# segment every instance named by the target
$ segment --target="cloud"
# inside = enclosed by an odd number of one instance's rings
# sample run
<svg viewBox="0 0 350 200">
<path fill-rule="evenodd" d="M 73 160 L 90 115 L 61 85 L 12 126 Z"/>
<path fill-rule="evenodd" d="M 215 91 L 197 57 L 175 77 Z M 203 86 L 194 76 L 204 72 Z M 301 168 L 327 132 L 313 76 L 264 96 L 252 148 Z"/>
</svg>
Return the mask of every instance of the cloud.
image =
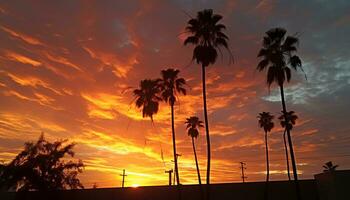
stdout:
<svg viewBox="0 0 350 200">
<path fill-rule="evenodd" d="M 17 62 L 19 62 L 25 64 L 29 64 L 35 67 L 37 67 L 41 65 L 41 62 L 38 61 L 28 57 L 21 55 L 17 53 L 8 51 L 7 53 L 6 51 L 6 57 L 10 60 Z"/>
<path fill-rule="evenodd" d="M 41 46 L 45 45 L 39 40 L 35 38 L 16 31 L 12 30 L 9 28 L 2 26 L 0 26 L 0 30 L 1 29 L 6 32 L 12 36 L 22 40 L 23 41 L 29 44 L 34 45 L 43 45 Z"/>
<path fill-rule="evenodd" d="M 122 114 L 133 119 L 139 120 L 143 119 L 141 114 L 131 105 L 125 102 L 124 103 L 125 99 L 121 96 L 104 93 L 99 93 L 95 94 L 81 94 L 84 99 L 88 101 L 92 105 L 88 108 L 89 110 L 89 115 L 95 116 L 95 117 L 99 116 L 98 113 L 105 113 L 101 116 L 106 115 L 106 113 L 113 113 L 113 112 Z"/>
<path fill-rule="evenodd" d="M 81 72 L 82 72 L 82 69 L 76 65 L 71 62 L 67 59 L 63 57 L 56 55 L 54 56 L 49 53 L 46 53 L 46 57 L 51 61 L 65 65 L 70 67 Z"/>
<path fill-rule="evenodd" d="M 133 56 L 126 61 L 126 63 L 121 63 L 121 61 L 113 54 L 106 53 L 100 52 L 95 52 L 91 49 L 87 47 L 83 47 L 84 51 L 85 49 L 91 57 L 98 60 L 102 63 L 107 66 L 111 66 L 113 68 L 113 72 L 116 76 L 120 78 L 124 78 L 127 77 L 128 72 L 132 69 L 134 65 L 139 63 L 136 57 L 134 56 Z"/>
<path fill-rule="evenodd" d="M 39 86 L 47 89 L 50 90 L 56 94 L 60 95 L 64 95 L 62 94 L 64 93 L 54 88 L 48 83 L 38 78 L 34 77 L 27 76 L 25 77 L 20 77 L 20 76 L 9 73 L 4 73 L 8 76 L 15 82 L 22 86 L 28 86 L 36 88 L 40 87 Z"/>
<path fill-rule="evenodd" d="M 23 141 L 28 140 L 36 139 L 41 132 L 48 132 L 52 133 L 65 132 L 66 130 L 65 128 L 59 125 L 43 119 L 31 116 L 24 116 L 18 115 L 15 113 L 0 112 L 1 119 L 0 122 L 0 128 L 4 131 L 1 135 L 2 138 L 11 139 L 15 139 Z M 23 137 L 25 134 L 26 138 Z M 49 136 L 49 138 L 53 138 Z"/>
</svg>

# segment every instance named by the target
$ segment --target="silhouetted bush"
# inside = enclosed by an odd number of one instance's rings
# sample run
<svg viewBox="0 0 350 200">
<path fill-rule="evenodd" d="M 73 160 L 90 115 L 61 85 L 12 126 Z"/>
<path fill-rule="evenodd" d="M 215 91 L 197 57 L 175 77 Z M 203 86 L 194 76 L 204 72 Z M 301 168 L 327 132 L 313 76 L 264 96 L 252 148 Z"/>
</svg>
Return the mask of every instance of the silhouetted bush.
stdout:
<svg viewBox="0 0 350 200">
<path fill-rule="evenodd" d="M 51 143 L 45 139 L 43 133 L 36 143 L 31 142 L 25 143 L 25 147 L 23 151 L 18 154 L 9 164 L 0 164 L 0 188 L 3 189 L 13 191 L 46 190 L 55 190 L 84 188 L 77 176 L 78 174 L 82 172 L 84 166 L 81 160 L 77 162 L 62 160 L 67 154 L 72 157 L 74 156 L 74 151 L 72 150 L 75 144 L 72 143 L 65 145 L 68 140 L 58 141 Z"/>
</svg>

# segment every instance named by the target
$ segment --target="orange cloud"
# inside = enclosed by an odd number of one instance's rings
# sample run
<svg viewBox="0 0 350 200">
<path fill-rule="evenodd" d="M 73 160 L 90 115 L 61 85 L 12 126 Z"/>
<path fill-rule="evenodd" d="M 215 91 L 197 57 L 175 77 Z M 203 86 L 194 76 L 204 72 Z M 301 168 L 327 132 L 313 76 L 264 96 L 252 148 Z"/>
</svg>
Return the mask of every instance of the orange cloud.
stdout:
<svg viewBox="0 0 350 200">
<path fill-rule="evenodd" d="M 161 157 L 160 157 L 159 153 L 153 151 L 153 149 L 140 147 L 140 146 L 129 141 L 121 137 L 115 136 L 111 136 L 111 134 L 108 134 L 103 132 L 90 129 L 84 129 L 82 135 L 76 136 L 72 139 L 76 142 L 90 146 L 94 148 L 99 149 L 117 154 L 124 155 L 132 153 L 139 153 L 149 157 L 156 160 L 161 161 Z"/>
<path fill-rule="evenodd" d="M 83 71 L 80 67 L 76 65 L 71 62 L 66 58 L 56 55 L 54 55 L 54 56 L 49 53 L 45 53 L 45 56 L 50 60 L 54 62 L 62 64 L 68 66 L 81 72 Z"/>
<path fill-rule="evenodd" d="M 125 78 L 128 72 L 132 69 L 134 65 L 139 63 L 135 56 L 131 56 L 125 63 L 123 63 L 113 54 L 100 52 L 94 51 L 92 49 L 85 46 L 83 46 L 83 49 L 93 58 L 98 60 L 104 64 L 105 65 L 112 66 L 114 70 L 113 71 L 113 72 L 116 76 L 121 78 Z"/>
<path fill-rule="evenodd" d="M 216 124 L 210 129 L 212 129 L 210 133 L 213 135 L 223 135 L 221 136 L 233 134 L 237 132 L 232 126 L 227 125 L 220 123 Z"/>
<path fill-rule="evenodd" d="M 5 138 L 25 140 L 31 139 L 36 139 L 42 131 L 46 132 L 49 139 L 54 138 L 49 134 L 52 133 L 63 132 L 67 131 L 65 128 L 57 124 L 42 118 L 34 117 L 36 116 L 20 115 L 15 114 L 17 113 L 4 112 L 0 112 L 0 121 L 2 131 L 0 131 L 0 137 Z M 9 130 L 10 132 L 12 134 L 9 134 Z M 23 137 L 25 134 L 25 138 Z"/>
<path fill-rule="evenodd" d="M 59 95 L 63 95 L 63 93 L 58 90 L 54 88 L 48 83 L 40 79 L 35 77 L 25 76 L 20 77 L 19 75 L 15 75 L 10 73 L 6 73 L 7 77 L 8 76 L 14 81 L 19 84 L 23 86 L 28 86 L 36 88 L 39 86 L 43 87 L 50 90 L 55 93 Z"/>
<path fill-rule="evenodd" d="M 23 100 L 27 100 L 32 101 L 32 99 L 25 96 L 13 90 L 8 90 L 10 91 L 5 91 L 3 92 L 5 96 L 15 96 Z"/>
<path fill-rule="evenodd" d="M 308 136 L 316 134 L 319 130 L 317 129 L 309 129 L 311 130 L 307 130 L 301 133 L 298 134 L 301 136 Z"/>
<path fill-rule="evenodd" d="M 50 108 L 57 111 L 59 110 L 63 110 L 63 108 L 62 107 L 54 106 L 53 103 L 55 100 L 52 98 L 40 93 L 34 92 L 34 97 L 24 95 L 16 91 L 12 90 L 7 90 L 2 92 L 5 96 L 14 96 L 22 100 L 24 100 L 38 103 L 39 104 Z"/>
<path fill-rule="evenodd" d="M 0 30 L 1 29 L 6 32 L 12 36 L 22 40 L 23 41 L 29 44 L 34 45 L 40 45 L 44 46 L 44 44 L 42 42 L 35 38 L 13 30 L 5 27 L 4 26 L 0 26 Z"/>
<path fill-rule="evenodd" d="M 81 96 L 91 104 L 88 108 L 88 114 L 91 116 L 105 118 L 110 118 L 112 117 L 111 113 L 118 113 L 128 117 L 135 120 L 150 120 L 143 117 L 139 110 L 137 110 L 133 104 L 130 104 L 130 98 L 126 99 L 122 96 L 109 94 L 105 93 L 98 93 L 94 94 L 82 93 Z M 158 121 L 162 121 L 169 118 L 168 112 L 169 113 L 168 109 L 161 107 L 157 115 L 153 118 Z M 116 117 L 114 114 L 112 120 Z"/>
<path fill-rule="evenodd" d="M 219 150 L 221 150 L 236 147 L 250 147 L 264 144 L 263 139 L 260 139 L 256 136 L 244 136 L 246 137 L 242 137 L 237 140 L 236 141 L 229 144 L 224 144 L 217 148 Z"/>
<path fill-rule="evenodd" d="M 38 102 L 42 105 L 51 105 L 55 100 L 52 98 L 43 94 L 38 93 L 34 93 L 34 95 L 38 98 Z"/>
<path fill-rule="evenodd" d="M 41 65 L 41 62 L 35 60 L 31 58 L 21 55 L 17 53 L 11 52 L 7 51 L 9 52 L 6 52 L 6 55 L 8 59 L 14 61 L 19 62 L 25 64 L 29 64 L 35 67 L 37 67 Z"/>
</svg>

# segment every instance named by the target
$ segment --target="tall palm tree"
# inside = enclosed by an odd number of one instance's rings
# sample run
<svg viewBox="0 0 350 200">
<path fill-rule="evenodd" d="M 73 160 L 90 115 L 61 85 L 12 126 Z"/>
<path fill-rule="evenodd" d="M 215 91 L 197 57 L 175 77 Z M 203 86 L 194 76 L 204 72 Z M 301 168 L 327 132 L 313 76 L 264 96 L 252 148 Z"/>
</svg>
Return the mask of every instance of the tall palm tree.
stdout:
<svg viewBox="0 0 350 200">
<path fill-rule="evenodd" d="M 265 199 L 266 200 L 268 199 L 268 194 L 269 176 L 269 159 L 268 140 L 268 133 L 269 131 L 270 133 L 274 126 L 273 119 L 275 117 L 268 112 L 261 112 L 263 113 L 259 113 L 258 118 L 259 119 L 258 122 L 260 127 L 264 129 L 265 135 L 265 143 L 266 161 L 266 172 L 267 170 L 266 180 Z"/>
<path fill-rule="evenodd" d="M 174 114 L 174 105 L 177 100 L 178 95 L 181 94 L 186 95 L 186 90 L 184 87 L 186 83 L 185 79 L 184 78 L 180 78 L 179 75 L 180 71 L 176 69 L 170 69 L 164 70 L 161 71 L 161 79 L 159 79 L 159 86 L 161 94 L 162 100 L 168 103 L 169 103 L 171 110 L 171 121 L 172 133 L 173 151 L 174 155 L 175 171 L 176 179 L 178 186 L 180 183 L 177 160 L 176 145 L 175 133 Z"/>
<path fill-rule="evenodd" d="M 201 64 L 202 74 L 203 105 L 204 109 L 204 117 L 206 134 L 207 146 L 207 178 L 206 180 L 207 184 L 210 184 L 210 167 L 211 155 L 210 140 L 209 125 L 207 113 L 206 90 L 206 80 L 205 76 L 206 72 L 206 68 L 211 64 L 215 63 L 217 59 L 218 53 L 217 51 L 221 52 L 222 47 L 228 50 L 229 54 L 230 53 L 227 42 L 228 38 L 223 31 L 226 27 L 218 21 L 222 20 L 222 16 L 217 14 L 213 14 L 213 10 L 209 9 L 205 9 L 205 10 L 198 12 L 196 18 L 191 18 L 187 23 L 186 32 L 190 34 L 184 41 L 184 45 L 191 44 L 195 46 L 193 51 L 193 55 L 192 60 L 196 60 L 197 64 Z"/>
<path fill-rule="evenodd" d="M 159 107 L 159 101 L 163 100 L 162 99 L 159 95 L 160 89 L 159 90 L 158 80 L 145 79 L 141 81 L 140 82 L 139 88 L 134 90 L 133 92 L 135 97 L 135 103 L 137 108 L 141 108 L 142 106 L 142 116 L 145 117 L 150 117 L 153 123 L 153 115 L 158 113 Z"/>
<path fill-rule="evenodd" d="M 273 28 L 266 32 L 266 34 L 263 39 L 263 48 L 259 51 L 258 55 L 261 59 L 257 67 L 257 70 L 262 71 L 267 69 L 267 83 L 269 87 L 273 82 L 279 85 L 282 103 L 283 113 L 287 113 L 287 111 L 284 94 L 284 84 L 286 81 L 289 82 L 291 78 L 291 68 L 295 70 L 299 68 L 302 70 L 302 63 L 299 57 L 295 54 L 297 50 L 298 38 L 291 36 L 286 36 L 286 30 L 282 28 Z M 296 164 L 293 146 L 289 129 L 286 129 L 288 140 L 292 164 L 294 179 L 296 188 L 297 198 L 300 200 L 301 198 L 300 189 L 298 179 Z M 285 114 L 285 120 L 288 122 L 287 116 Z"/>
<path fill-rule="evenodd" d="M 197 157 L 195 146 L 194 139 L 198 137 L 199 135 L 198 127 L 204 127 L 203 124 L 203 122 L 199 120 L 199 118 L 195 116 L 193 116 L 191 117 L 186 119 L 185 125 L 186 124 L 187 124 L 186 128 L 188 132 L 188 136 L 190 136 L 192 140 L 192 145 L 195 158 L 195 160 L 197 172 L 198 177 L 199 185 L 201 185 L 201 180 L 199 167 Z"/>
<path fill-rule="evenodd" d="M 278 118 L 282 127 L 285 128 L 283 136 L 284 144 L 286 159 L 286 163 L 287 169 L 288 179 L 291 180 L 290 175 L 289 158 L 288 153 L 288 149 L 286 139 L 286 129 L 292 130 L 292 129 L 295 124 L 298 117 L 295 113 L 294 111 L 290 111 L 286 113 L 286 115 L 289 120 L 288 121 L 288 125 L 283 114 L 283 110 L 282 112 L 282 115 Z"/>
</svg>

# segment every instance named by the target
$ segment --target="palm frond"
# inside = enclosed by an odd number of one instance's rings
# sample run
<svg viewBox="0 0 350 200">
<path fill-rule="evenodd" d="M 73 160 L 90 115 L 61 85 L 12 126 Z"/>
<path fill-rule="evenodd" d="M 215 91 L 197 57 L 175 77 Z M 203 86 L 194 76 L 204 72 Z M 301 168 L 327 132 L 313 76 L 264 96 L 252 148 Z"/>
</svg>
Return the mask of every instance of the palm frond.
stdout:
<svg viewBox="0 0 350 200">
<path fill-rule="evenodd" d="M 222 24 L 218 24 L 215 26 L 215 30 L 218 32 L 223 32 L 221 31 L 226 29 L 226 26 Z"/>
<path fill-rule="evenodd" d="M 192 36 L 190 36 L 186 38 L 184 42 L 184 45 L 191 44 L 197 45 L 198 43 L 198 39 L 199 41 L 198 37 Z"/>
<path fill-rule="evenodd" d="M 263 113 L 259 113 L 258 118 L 259 119 L 258 122 L 260 127 L 264 129 L 264 131 L 269 132 L 274 128 L 274 124 L 272 120 L 273 120 L 274 116 L 272 115 L 268 112 L 261 112 Z"/>
<path fill-rule="evenodd" d="M 274 66 L 272 66 L 268 68 L 267 77 L 267 83 L 269 87 L 274 81 L 275 81 L 277 72 L 277 68 Z"/>
<path fill-rule="evenodd" d="M 260 61 L 257 67 L 257 70 L 262 71 L 267 68 L 267 67 L 269 64 L 269 60 L 268 59 L 264 59 Z"/>
<path fill-rule="evenodd" d="M 287 81 L 289 82 L 291 78 L 291 72 L 290 68 L 286 67 L 284 68 L 286 75 Z"/>
<path fill-rule="evenodd" d="M 222 19 L 222 16 L 217 14 L 213 14 L 213 10 L 209 9 L 205 9 L 197 13 L 196 18 L 189 20 L 187 24 L 186 30 L 193 34 L 184 40 L 184 45 L 191 44 L 195 45 L 193 52 L 192 61 L 195 60 L 198 64 L 201 63 L 204 67 L 215 63 L 218 55 L 218 49 L 219 51 L 221 46 L 227 49 L 230 55 L 230 62 L 233 57 L 228 44 L 228 37 L 225 33 L 221 32 L 226 28 L 225 25 L 217 23 Z"/>
<path fill-rule="evenodd" d="M 269 31 L 266 32 L 266 34 L 271 40 L 272 42 L 273 40 L 273 45 L 280 45 L 281 43 L 284 39 L 286 32 L 287 31 L 283 28 L 277 27 L 279 28 L 274 28 L 269 30 Z"/>
<path fill-rule="evenodd" d="M 267 57 L 268 53 L 268 50 L 264 48 L 260 49 L 260 50 L 257 57 L 263 57 L 261 56 Z"/>
<path fill-rule="evenodd" d="M 258 55 L 261 59 L 257 66 L 257 70 L 262 71 L 268 67 L 267 79 L 267 83 L 269 87 L 274 82 L 281 86 L 285 81 L 289 82 L 292 76 L 291 69 L 297 70 L 299 67 L 303 72 L 302 63 L 300 59 L 297 55 L 294 55 L 297 50 L 297 46 L 299 41 L 297 37 L 291 36 L 286 36 L 286 30 L 283 28 L 274 28 L 267 31 L 263 39 L 263 48 L 259 51 Z M 307 79 L 305 72 L 304 74 Z"/>
<path fill-rule="evenodd" d="M 217 31 L 216 34 L 217 38 L 221 38 L 227 40 L 229 39 L 227 35 L 220 31 Z"/>
<path fill-rule="evenodd" d="M 227 50 L 228 46 L 226 39 L 219 37 L 217 39 L 216 37 L 216 41 L 215 39 L 214 45 L 219 47 L 222 46 L 226 48 Z"/>
<path fill-rule="evenodd" d="M 293 57 L 292 55 L 289 59 L 289 62 L 292 67 L 296 70 L 297 70 L 297 68 L 302 66 L 302 63 L 299 57 L 295 55 Z"/>
<path fill-rule="evenodd" d="M 299 41 L 299 39 L 295 37 L 291 36 L 287 36 L 282 46 L 282 48 L 286 49 L 288 52 L 288 49 L 294 47 L 296 51 L 296 47 L 294 46 L 298 45 Z"/>
<path fill-rule="evenodd" d="M 223 17 L 220 15 L 216 14 L 212 16 L 212 21 L 210 21 L 214 24 L 215 24 L 220 21 Z"/>
</svg>

